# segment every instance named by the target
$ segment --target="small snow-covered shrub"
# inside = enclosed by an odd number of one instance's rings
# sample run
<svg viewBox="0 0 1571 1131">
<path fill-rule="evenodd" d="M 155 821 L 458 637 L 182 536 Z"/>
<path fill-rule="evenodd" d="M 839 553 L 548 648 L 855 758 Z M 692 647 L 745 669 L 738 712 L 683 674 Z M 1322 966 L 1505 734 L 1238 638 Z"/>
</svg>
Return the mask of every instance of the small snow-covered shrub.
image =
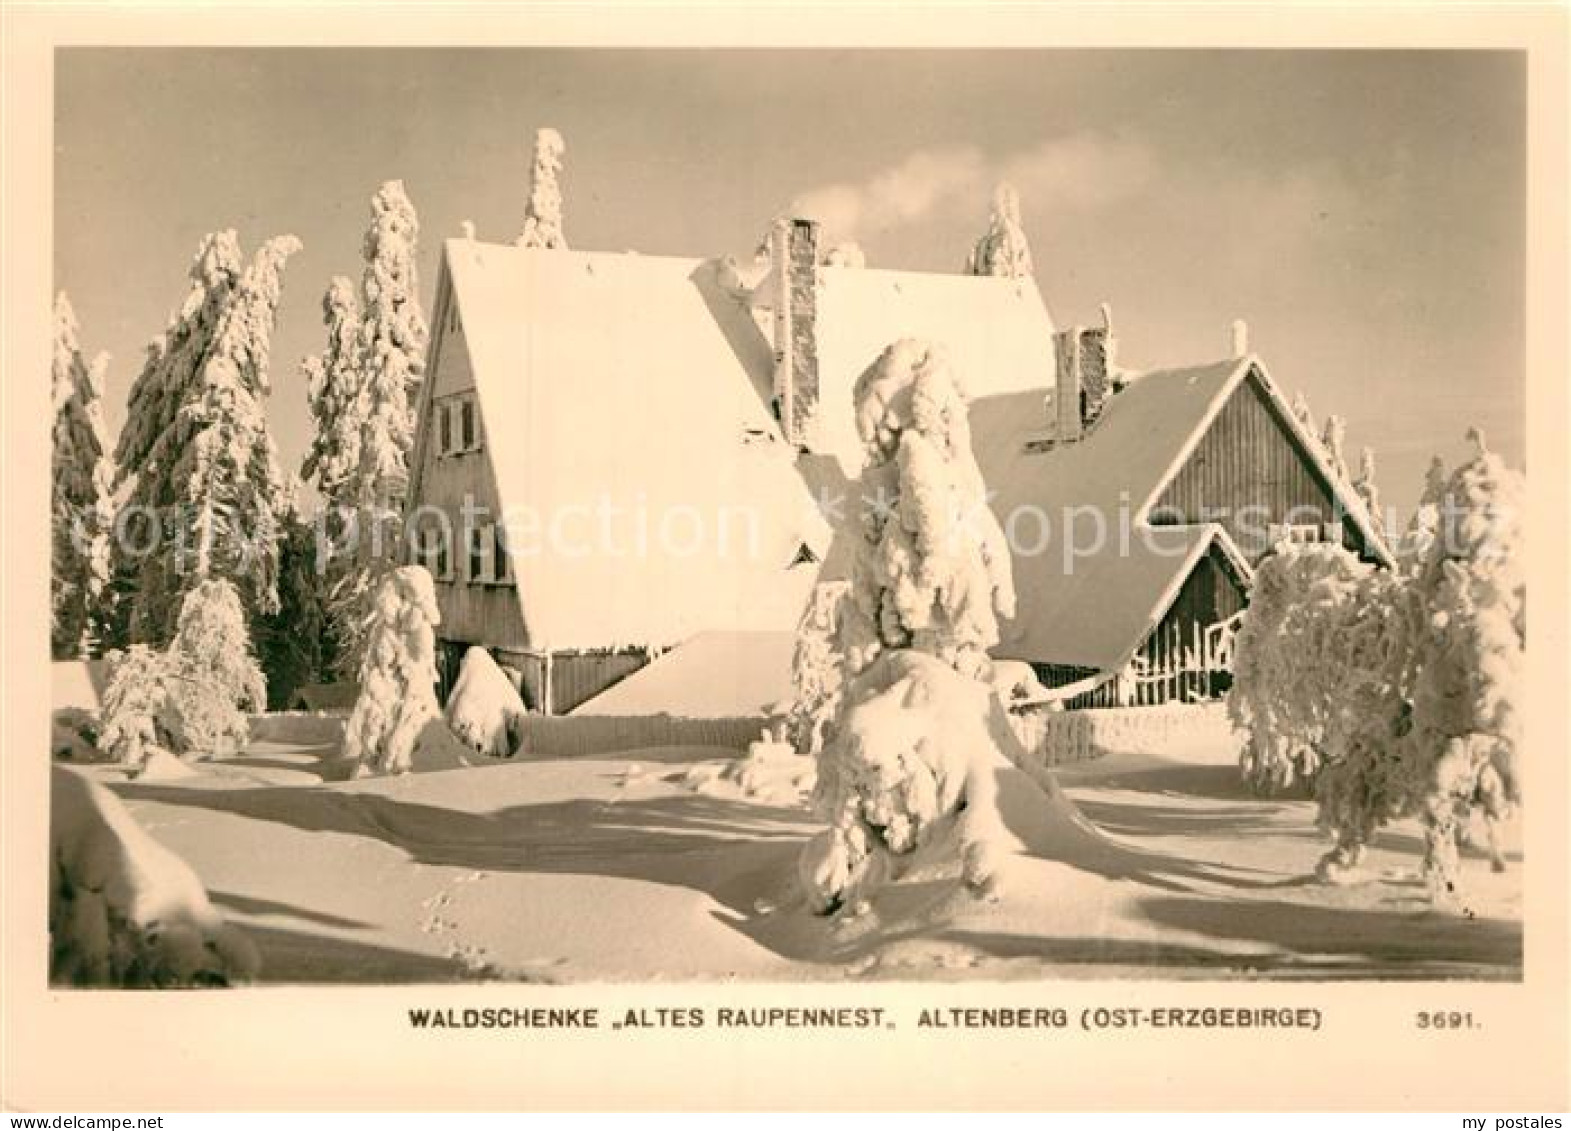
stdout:
<svg viewBox="0 0 1571 1131">
<path fill-rule="evenodd" d="M 1435 501 L 1434 528 L 1419 563 L 1396 572 L 1374 569 L 1337 547 L 1282 547 L 1258 568 L 1251 604 L 1235 644 L 1235 672 L 1228 710 L 1248 736 L 1243 768 L 1255 781 L 1280 785 L 1301 777 L 1312 778 L 1322 822 L 1338 842 L 1319 869 L 1327 880 L 1352 876 L 1373 833 L 1393 818 L 1417 814 L 1426 828 L 1425 873 L 1437 902 L 1449 902 L 1458 892 L 1457 841 L 1475 808 L 1493 825 L 1521 795 L 1516 759 L 1521 727 L 1516 703 L 1525 657 L 1525 584 L 1521 554 L 1522 478 L 1480 445 L 1479 455 L 1454 473 Z"/>
<path fill-rule="evenodd" d="M 74 772 L 56 766 L 51 780 L 50 978 L 56 984 L 131 987 L 223 986 L 252 980 L 260 965 L 250 941 L 213 907 L 199 879 L 183 861 L 146 834 L 112 793 Z"/>
<path fill-rule="evenodd" d="M 210 580 L 199 583 L 183 599 L 175 636 L 166 652 L 139 645 L 110 657 L 110 678 L 104 697 L 101 746 L 108 755 L 134 770 L 142 768 L 155 748 L 175 754 L 225 755 L 239 750 L 248 739 L 247 713 L 265 708 L 266 683 L 251 651 L 244 615 L 236 591 L 228 581 Z"/>
<path fill-rule="evenodd" d="M 518 691 L 487 651 L 477 646 L 467 650 L 447 706 L 447 723 L 460 739 L 479 752 L 498 758 L 511 758 L 522 744 L 522 724 L 527 712 Z"/>
<path fill-rule="evenodd" d="M 435 689 L 437 679 L 434 630 L 440 619 L 431 575 L 421 566 L 406 566 L 387 571 L 375 591 L 366 632 L 366 649 L 360 672 L 360 693 L 346 728 L 345 750 L 358 775 L 406 773 L 413 769 L 418 745 L 425 740 L 429 725 L 442 722 Z"/>
<path fill-rule="evenodd" d="M 108 658 L 110 676 L 103 697 L 103 727 L 100 737 L 100 747 L 108 757 L 134 771 L 143 766 L 157 749 L 170 749 L 176 742 L 173 736 L 172 671 L 168 658 L 162 652 L 135 644 L 125 652 L 112 652 Z"/>
</svg>

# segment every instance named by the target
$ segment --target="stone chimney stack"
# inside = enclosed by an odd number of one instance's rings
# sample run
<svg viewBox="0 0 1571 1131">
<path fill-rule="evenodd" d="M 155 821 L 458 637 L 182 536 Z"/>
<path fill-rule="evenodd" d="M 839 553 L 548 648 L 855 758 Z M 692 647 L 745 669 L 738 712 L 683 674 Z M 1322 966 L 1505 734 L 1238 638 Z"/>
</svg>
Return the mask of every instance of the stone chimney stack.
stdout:
<svg viewBox="0 0 1571 1131">
<path fill-rule="evenodd" d="M 1072 327 L 1055 335 L 1057 370 L 1054 399 L 1056 408 L 1057 438 L 1059 443 L 1071 443 L 1081 439 L 1083 418 L 1081 374 L 1082 368 L 1081 348 L 1082 330 L 1078 327 Z"/>
<path fill-rule="evenodd" d="M 1097 328 L 1072 327 L 1055 335 L 1057 373 L 1052 412 L 1056 426 L 1056 438 L 1059 443 L 1076 442 L 1095 423 L 1113 392 L 1116 366 L 1116 340 L 1113 336 L 1111 307 L 1104 303 L 1101 309 L 1103 325 Z"/>
<path fill-rule="evenodd" d="M 819 387 L 816 342 L 816 298 L 819 225 L 804 219 L 782 217 L 772 226 L 769 243 L 773 270 L 778 289 L 774 304 L 774 399 L 786 439 L 799 447 L 810 447 L 819 399 Z"/>
</svg>

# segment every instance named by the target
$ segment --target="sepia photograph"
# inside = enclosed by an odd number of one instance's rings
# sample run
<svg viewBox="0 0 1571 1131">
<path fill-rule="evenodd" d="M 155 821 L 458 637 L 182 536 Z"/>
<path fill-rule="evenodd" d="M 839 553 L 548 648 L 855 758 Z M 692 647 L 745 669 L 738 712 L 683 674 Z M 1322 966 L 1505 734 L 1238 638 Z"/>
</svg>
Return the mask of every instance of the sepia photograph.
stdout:
<svg viewBox="0 0 1571 1131">
<path fill-rule="evenodd" d="M 1322 1027 L 1321 998 L 1351 983 L 1406 995 L 1409 1029 L 1489 1029 L 1453 992 L 1525 992 L 1535 922 L 1564 950 L 1564 725 L 1536 747 L 1527 734 L 1545 629 L 1564 614 L 1563 515 L 1530 512 L 1565 456 L 1530 448 L 1530 51 L 1502 46 L 883 44 L 371 43 L 122 42 L 85 35 L 47 50 L 46 269 L 50 414 L 6 412 L 7 466 L 28 432 L 49 487 L 48 542 L 6 540 L 47 591 L 49 641 L 28 639 L 29 706 L 48 723 L 47 779 L 28 798 L 40 840 L 5 868 L 48 905 L 6 935 L 39 950 L 36 991 L 72 1008 L 150 1009 L 170 989 L 183 1006 L 290 989 L 329 1013 L 342 986 L 395 991 L 400 1030 L 624 1028 L 763 1030 L 1242 1028 L 1264 1041 Z M 1189 986 L 1211 1012 L 1066 1008 L 1040 991 Z M 1553 530 L 1561 570 L 1540 593 L 1529 541 Z M 578 1008 L 608 987 L 665 989 L 584 1018 Z M 46 761 L 8 721 L 5 763 Z M 1564 955 L 1538 949 L 1539 974 L 1564 990 Z M 717 998 L 683 994 L 756 983 L 773 997 Z M 43 373 L 9 366 L 4 385 L 43 388 Z M 1535 861 L 1530 825 L 1557 830 Z M 1561 883 L 1535 903 L 1527 875 Z"/>
</svg>

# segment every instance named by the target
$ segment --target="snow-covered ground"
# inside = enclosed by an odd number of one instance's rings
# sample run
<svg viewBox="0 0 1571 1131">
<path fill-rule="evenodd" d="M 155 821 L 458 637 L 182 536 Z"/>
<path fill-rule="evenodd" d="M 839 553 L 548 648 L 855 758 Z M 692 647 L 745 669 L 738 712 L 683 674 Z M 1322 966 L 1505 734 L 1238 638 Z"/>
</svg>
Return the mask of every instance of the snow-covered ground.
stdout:
<svg viewBox="0 0 1571 1131">
<path fill-rule="evenodd" d="M 1500 876 L 1475 852 L 1465 858 L 1471 918 L 1430 912 L 1418 874 L 1422 845 L 1417 825 L 1401 821 L 1378 836 L 1369 856 L 1369 883 L 1331 888 L 1307 879 L 1324 848 L 1307 799 L 1254 797 L 1240 782 L 1233 751 L 1214 745 L 1119 751 L 1058 771 L 1070 804 L 1059 814 L 1004 812 L 1011 825 L 1049 820 L 1060 859 L 1020 860 L 997 900 L 974 896 L 943 876 L 909 877 L 882 890 L 860 913 L 825 919 L 808 914 L 798 896 L 794 869 L 803 841 L 818 827 L 801 800 L 812 776 L 777 749 L 758 749 L 748 773 L 726 772 L 734 756 L 714 748 L 664 748 L 605 758 L 510 762 L 391 778 L 344 781 L 337 745 L 323 735 L 264 728 L 243 755 L 175 781 L 129 781 L 110 765 L 83 768 L 122 797 L 145 830 L 192 865 L 219 911 L 248 934 L 261 954 L 263 982 L 422 982 L 491 978 L 549 982 L 749 979 L 1138 977 L 1519 978 L 1521 969 L 1520 835 L 1513 823 L 1506 840 L 1512 869 Z"/>
</svg>

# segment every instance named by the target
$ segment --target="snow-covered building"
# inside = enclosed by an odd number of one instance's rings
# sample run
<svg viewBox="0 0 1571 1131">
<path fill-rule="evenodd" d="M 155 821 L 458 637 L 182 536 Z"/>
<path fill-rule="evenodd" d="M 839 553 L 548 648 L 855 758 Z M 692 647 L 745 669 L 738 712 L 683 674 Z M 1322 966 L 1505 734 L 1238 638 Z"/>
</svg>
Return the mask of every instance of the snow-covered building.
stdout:
<svg viewBox="0 0 1571 1131">
<path fill-rule="evenodd" d="M 444 680 L 468 645 L 482 644 L 518 674 L 529 705 L 561 713 L 597 694 L 662 651 L 706 630 L 792 630 L 831 545 L 830 512 L 853 513 L 848 480 L 861 461 L 849 404 L 855 378 L 891 340 L 917 332 L 943 339 L 963 367 L 996 393 L 1041 385 L 1053 372 L 1052 325 L 1036 287 L 1029 281 L 819 266 L 816 226 L 798 222 L 776 228 L 778 270 L 746 285 L 730 261 L 522 248 L 455 239 L 444 246 L 410 478 L 412 545 L 438 581 Z M 463 538 L 465 499 L 482 514 L 477 538 Z"/>
<path fill-rule="evenodd" d="M 1048 686 L 1084 685 L 1073 705 L 1159 702 L 1216 695 L 1228 682 L 1231 631 L 1247 599 L 1252 564 L 1281 540 L 1339 542 L 1366 560 L 1390 565 L 1390 555 L 1351 484 L 1335 473 L 1322 450 L 1285 403 L 1260 359 L 1246 355 L 1199 367 L 1147 372 L 1112 390 L 1101 383 L 1101 352 L 1104 330 L 1061 333 L 1059 380 L 1052 389 L 980 397 L 971 408 L 972 444 L 1013 551 L 1018 615 L 1004 627 L 995 657 L 1028 661 Z"/>
<path fill-rule="evenodd" d="M 853 480 L 863 459 L 851 408 L 854 381 L 891 341 L 915 336 L 944 344 L 971 394 L 974 447 L 1003 522 L 1010 506 L 1097 506 L 1130 495 L 1138 523 L 1182 552 L 1097 553 L 1064 570 L 1057 540 L 1048 554 L 1015 553 L 1020 609 L 997 654 L 1030 662 L 1052 682 L 1111 677 L 1151 650 L 1177 608 L 1202 629 L 1226 620 L 1244 599 L 1251 553 L 1226 524 L 1201 524 L 1199 507 L 1247 498 L 1276 512 L 1309 498 L 1359 513 L 1357 497 L 1334 482 L 1256 360 L 1240 359 L 1207 369 L 1147 374 L 1120 391 L 1108 330 L 1057 332 L 1033 279 L 881 270 L 824 263 L 815 224 L 785 219 L 771 229 L 769 267 L 759 276 L 728 261 L 526 248 L 454 238 L 443 246 L 411 471 L 409 524 L 415 555 L 436 577 L 444 683 L 470 645 L 482 645 L 516 676 L 531 708 L 569 712 L 668 649 L 707 632 L 792 632 L 815 581 L 845 566 L 832 542 L 833 518 L 857 513 Z M 1385 550 L 1357 519 L 1338 535 L 1378 559 Z"/>
</svg>

